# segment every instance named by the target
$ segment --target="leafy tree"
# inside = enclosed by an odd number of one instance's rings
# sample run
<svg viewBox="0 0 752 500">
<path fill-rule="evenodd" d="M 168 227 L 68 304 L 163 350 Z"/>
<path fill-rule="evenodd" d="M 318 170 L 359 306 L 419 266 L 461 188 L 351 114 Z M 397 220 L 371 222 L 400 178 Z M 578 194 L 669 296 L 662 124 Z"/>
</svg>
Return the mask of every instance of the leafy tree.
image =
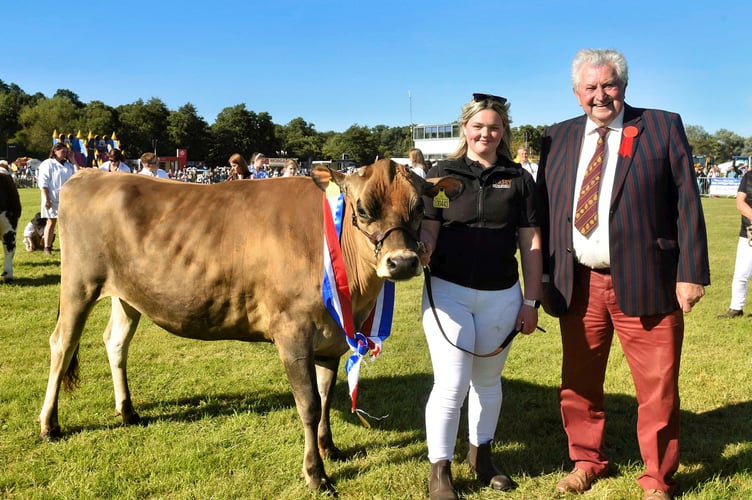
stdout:
<svg viewBox="0 0 752 500">
<path fill-rule="evenodd" d="M 169 114 L 167 130 L 171 142 L 180 148 L 186 148 L 188 151 L 188 157 L 194 160 L 205 160 L 209 152 L 211 140 L 209 125 L 203 118 L 199 116 L 194 105 L 188 102 L 176 111 Z"/>
<path fill-rule="evenodd" d="M 116 110 L 100 101 L 95 100 L 86 105 L 83 111 L 83 124 L 82 133 L 86 138 L 90 132 L 94 135 L 108 135 L 114 133 L 120 135 L 119 128 L 119 122 Z"/>
<path fill-rule="evenodd" d="M 324 156 L 330 159 L 336 159 L 341 158 L 345 155 L 348 155 L 350 159 L 360 165 L 367 165 L 373 163 L 376 158 L 379 154 L 378 144 L 375 135 L 373 135 L 368 127 L 360 126 L 356 124 L 347 129 L 345 132 L 329 137 L 324 145 L 323 150 Z"/>
<path fill-rule="evenodd" d="M 378 154 L 379 157 L 406 157 L 410 149 L 412 149 L 413 145 L 409 126 L 399 127 L 389 127 L 385 125 L 376 125 L 371 131 L 377 144 Z"/>
<path fill-rule="evenodd" d="M 143 152 L 157 150 L 157 154 L 169 152 L 174 155 L 175 145 L 169 139 L 167 128 L 168 117 L 170 112 L 164 103 L 160 99 L 152 97 L 147 103 L 140 99 L 133 103 L 120 106 L 116 109 L 119 115 L 120 124 L 117 131 L 117 135 L 121 142 L 121 146 L 126 153 L 128 158 L 138 158 Z"/>
<path fill-rule="evenodd" d="M 250 139 L 253 146 L 253 151 L 257 152 L 261 152 L 267 155 L 271 155 L 275 151 L 282 149 L 281 144 L 276 137 L 275 126 L 272 120 L 272 116 L 266 112 L 256 113 L 251 111 L 250 113 L 252 127 L 251 132 Z"/>
<path fill-rule="evenodd" d="M 703 127 L 695 125 L 687 125 L 685 128 L 685 132 L 693 155 L 705 155 L 711 157 L 715 154 L 714 139 Z"/>
<path fill-rule="evenodd" d="M 744 144 L 744 148 L 742 154 L 747 155 L 752 155 L 752 136 L 747 138 L 746 137 Z"/>
<path fill-rule="evenodd" d="M 209 165 L 224 165 L 232 154 L 239 153 L 249 160 L 251 154 L 256 150 L 251 136 L 255 136 L 255 115 L 248 111 L 243 103 L 232 107 L 226 107 L 218 114 L 214 124 L 210 127 L 214 142 L 210 148 L 208 158 Z"/>
<path fill-rule="evenodd" d="M 79 96 L 71 90 L 65 89 L 58 89 L 53 96 L 53 98 L 57 98 L 68 99 L 76 108 L 80 109 L 85 106 L 80 100 Z"/>
<path fill-rule="evenodd" d="M 540 155 L 540 149 L 541 139 L 545 130 L 545 126 L 522 125 L 521 127 L 512 127 L 512 141 L 510 146 L 512 155 L 516 157 L 517 151 L 520 147 L 528 146 L 531 158 L 538 158 Z M 527 142 L 525 139 L 527 136 Z"/>
<path fill-rule="evenodd" d="M 282 149 L 286 151 L 287 156 L 300 158 L 302 162 L 311 159 L 318 159 L 322 157 L 322 150 L 325 140 L 324 136 L 316 132 L 312 123 L 308 123 L 303 118 L 299 117 L 292 120 L 286 125 L 276 127 L 276 135 Z"/>
<path fill-rule="evenodd" d="M 21 108 L 30 101 L 30 97 L 15 84 L 7 85 L 0 79 L 0 155 L 4 155 L 7 150 L 7 146 L 11 138 L 20 130 L 19 115 Z"/>
<path fill-rule="evenodd" d="M 719 129 L 714 135 L 713 139 L 714 141 L 713 154 L 717 162 L 720 163 L 730 160 L 732 156 L 741 154 L 744 148 L 744 139 L 737 134 L 726 129 Z"/>
<path fill-rule="evenodd" d="M 52 97 L 54 98 L 41 100 L 33 105 L 24 107 L 19 114 L 19 122 L 22 129 L 16 136 L 18 142 L 28 154 L 46 159 L 52 145 L 52 134 L 56 129 L 58 133 L 73 134 L 81 127 L 80 111 L 69 99 L 61 97 Z"/>
</svg>

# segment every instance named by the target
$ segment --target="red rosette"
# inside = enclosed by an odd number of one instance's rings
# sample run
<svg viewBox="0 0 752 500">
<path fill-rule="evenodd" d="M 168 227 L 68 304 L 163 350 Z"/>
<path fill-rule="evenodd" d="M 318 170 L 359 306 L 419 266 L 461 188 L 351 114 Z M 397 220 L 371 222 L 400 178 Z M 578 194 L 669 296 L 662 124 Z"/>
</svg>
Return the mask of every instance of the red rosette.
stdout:
<svg viewBox="0 0 752 500">
<path fill-rule="evenodd" d="M 622 138 L 618 154 L 623 157 L 632 157 L 633 142 L 634 138 L 638 135 L 638 129 L 633 126 L 628 126 L 623 129 Z"/>
</svg>

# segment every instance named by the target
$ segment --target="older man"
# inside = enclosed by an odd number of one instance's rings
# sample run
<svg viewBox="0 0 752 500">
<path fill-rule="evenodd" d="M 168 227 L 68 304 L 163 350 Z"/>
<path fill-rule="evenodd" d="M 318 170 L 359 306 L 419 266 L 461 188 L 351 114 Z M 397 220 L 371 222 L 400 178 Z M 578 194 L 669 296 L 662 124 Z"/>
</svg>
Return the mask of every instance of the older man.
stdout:
<svg viewBox="0 0 752 500">
<path fill-rule="evenodd" d="M 552 126 L 544 133 L 537 187 L 541 204 L 544 262 L 543 309 L 560 318 L 563 350 L 560 408 L 574 470 L 555 486 L 558 493 L 583 493 L 598 478 L 607 475 L 609 463 L 604 447 L 605 408 L 603 386 L 613 335 L 616 330 L 634 381 L 638 405 L 637 436 L 646 471 L 638 478 L 646 500 L 670 499 L 675 487 L 674 474 L 678 468 L 680 431 L 679 366 L 684 330 L 683 312 L 689 312 L 701 297 L 710 281 L 705 223 L 690 150 L 680 116 L 670 112 L 632 107 L 624 103 L 629 74 L 624 56 L 617 51 L 588 49 L 579 51 L 572 65 L 572 85 L 578 102 L 585 114 Z"/>
</svg>

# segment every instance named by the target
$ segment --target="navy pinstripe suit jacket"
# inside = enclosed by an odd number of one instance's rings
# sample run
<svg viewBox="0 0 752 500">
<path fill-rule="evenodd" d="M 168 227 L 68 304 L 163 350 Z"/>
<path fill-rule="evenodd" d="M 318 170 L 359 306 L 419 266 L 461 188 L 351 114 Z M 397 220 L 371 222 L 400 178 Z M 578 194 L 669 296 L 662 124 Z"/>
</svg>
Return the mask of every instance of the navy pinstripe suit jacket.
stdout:
<svg viewBox="0 0 752 500">
<path fill-rule="evenodd" d="M 626 105 L 623 127 L 636 126 L 638 134 L 633 140 L 632 157 L 619 155 L 609 214 L 609 230 L 611 273 L 618 304 L 624 313 L 631 316 L 666 314 L 679 308 L 676 293 L 676 281 L 710 285 L 706 227 L 690 149 L 679 114 L 658 110 L 634 108 Z M 575 261 L 572 246 L 573 223 L 572 219 L 576 173 L 587 116 L 583 115 L 548 127 L 542 139 L 542 153 L 537 180 L 537 187 L 542 223 L 544 269 L 559 294 L 553 313 L 559 316 L 565 312 L 571 302 Z"/>
</svg>

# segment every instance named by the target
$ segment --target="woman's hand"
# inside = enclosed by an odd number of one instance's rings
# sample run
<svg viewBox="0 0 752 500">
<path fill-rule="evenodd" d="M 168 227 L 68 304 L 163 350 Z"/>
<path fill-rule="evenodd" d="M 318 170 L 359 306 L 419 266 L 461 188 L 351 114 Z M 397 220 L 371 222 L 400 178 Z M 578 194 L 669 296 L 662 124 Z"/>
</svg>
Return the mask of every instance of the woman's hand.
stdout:
<svg viewBox="0 0 752 500">
<path fill-rule="evenodd" d="M 538 311 L 535 307 L 523 304 L 520 309 L 515 328 L 525 335 L 533 333 L 538 324 Z"/>
</svg>

